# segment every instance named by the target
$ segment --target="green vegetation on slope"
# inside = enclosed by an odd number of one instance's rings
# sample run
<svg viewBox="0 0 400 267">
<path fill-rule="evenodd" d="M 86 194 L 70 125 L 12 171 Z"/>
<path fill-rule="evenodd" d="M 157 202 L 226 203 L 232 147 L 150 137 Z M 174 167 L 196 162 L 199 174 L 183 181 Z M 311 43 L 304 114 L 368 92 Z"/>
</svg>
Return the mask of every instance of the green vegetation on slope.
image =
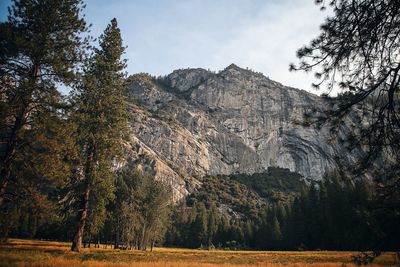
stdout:
<svg viewBox="0 0 400 267">
<path fill-rule="evenodd" d="M 273 186 L 264 188 L 260 185 L 273 185 L 279 177 L 273 177 L 271 171 L 261 182 L 245 180 L 245 175 L 235 177 L 246 183 L 259 184 L 257 191 L 262 192 L 273 191 L 292 195 L 283 201 L 269 202 L 238 181 L 226 176 L 207 177 L 203 179 L 203 186 L 187 198 L 174 213 L 172 224 L 167 234 L 166 244 L 172 246 L 179 246 L 195 248 L 203 246 L 214 246 L 234 249 L 247 248 L 256 249 L 279 250 L 329 249 L 334 250 L 365 250 L 380 242 L 382 237 L 379 233 L 386 227 L 387 223 L 383 218 L 390 215 L 377 215 L 369 212 L 370 208 L 377 205 L 371 185 L 362 180 L 354 182 L 345 177 L 335 173 L 327 177 L 323 181 L 308 185 L 292 176 L 292 182 L 282 183 L 277 183 Z M 388 239 L 383 249 L 394 249 L 396 245 L 394 237 Z M 287 171 L 275 169 L 274 173 L 287 173 Z M 296 188 L 301 189 L 300 192 L 292 190 Z"/>
<path fill-rule="evenodd" d="M 267 172 L 261 173 L 256 173 L 251 175 L 245 174 L 238 174 L 230 175 L 229 178 L 233 180 L 237 181 L 245 185 L 250 189 L 257 193 L 261 197 L 271 202 L 277 202 L 281 201 L 286 202 L 293 200 L 295 196 L 299 194 L 306 186 L 302 176 L 298 173 L 292 172 L 288 169 L 273 167 L 269 167 Z"/>
<path fill-rule="evenodd" d="M 292 172 L 288 169 L 274 167 L 270 167 L 267 172 L 263 173 L 247 174 L 219 175 L 215 176 L 208 176 L 201 178 L 202 186 L 190 195 L 188 196 L 186 201 L 188 206 L 192 206 L 198 202 L 204 203 L 208 207 L 213 203 L 219 207 L 222 205 L 230 208 L 225 212 L 231 211 L 246 218 L 248 220 L 253 220 L 259 216 L 260 211 L 266 208 L 267 204 L 290 203 L 297 196 L 299 196 L 301 191 L 306 189 L 307 186 L 300 174 Z"/>
<path fill-rule="evenodd" d="M 232 179 L 228 176 L 208 176 L 201 179 L 203 185 L 199 189 L 187 197 L 187 206 L 193 206 L 196 202 L 204 203 L 208 208 L 212 203 L 219 207 L 222 205 L 229 207 L 234 212 L 242 215 L 247 218 L 255 218 L 259 212 L 266 204 L 264 200 L 256 193 L 245 185 L 237 181 Z"/>
</svg>

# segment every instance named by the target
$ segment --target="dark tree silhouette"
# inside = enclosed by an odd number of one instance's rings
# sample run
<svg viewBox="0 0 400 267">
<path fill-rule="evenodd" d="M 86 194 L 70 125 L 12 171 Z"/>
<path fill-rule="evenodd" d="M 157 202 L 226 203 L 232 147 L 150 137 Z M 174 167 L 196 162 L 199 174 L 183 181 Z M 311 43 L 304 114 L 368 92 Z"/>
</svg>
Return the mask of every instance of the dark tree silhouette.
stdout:
<svg viewBox="0 0 400 267">
<path fill-rule="evenodd" d="M 313 112 L 307 115 L 317 122 L 329 122 L 333 130 L 338 130 L 345 119 L 358 117 L 358 128 L 348 134 L 348 143 L 356 145 L 365 149 L 365 155 L 360 158 L 360 164 L 356 166 L 347 166 L 357 174 L 361 174 L 363 170 L 369 169 L 373 171 L 379 205 L 375 207 L 375 211 L 388 224 L 383 231 L 381 243 L 397 249 L 392 238 L 398 236 L 397 226 L 400 221 L 400 154 L 400 30 L 400 0 L 333 0 L 327 1 L 317 0 L 316 4 L 321 6 L 321 9 L 331 8 L 333 13 L 321 26 L 321 30 L 319 36 L 312 40 L 310 44 L 298 50 L 297 54 L 300 60 L 299 64 L 290 66 L 291 70 L 314 71 L 319 82 L 313 85 L 318 88 L 325 83 L 329 94 L 333 88 L 341 88 L 344 92 L 335 98 L 326 97 L 332 105 L 324 114 Z"/>
<path fill-rule="evenodd" d="M 400 119 L 399 115 L 400 53 L 400 2 L 396 0 L 369 0 L 365 1 L 353 0 L 332 0 L 327 4 L 321 0 L 315 2 L 324 9 L 328 5 L 333 9 L 333 16 L 329 17 L 321 26 L 321 34 L 308 45 L 298 50 L 297 54 L 300 60 L 299 64 L 289 66 L 292 70 L 315 71 L 315 75 L 319 82 L 313 85 L 318 88 L 325 83 L 329 92 L 336 86 L 347 92 L 333 100 L 333 108 L 320 119 L 332 121 L 338 124 L 350 113 L 355 106 L 364 106 L 359 132 L 355 137 L 360 144 L 367 144 L 369 148 L 368 163 L 377 158 L 383 152 L 397 163 L 400 158 Z"/>
</svg>

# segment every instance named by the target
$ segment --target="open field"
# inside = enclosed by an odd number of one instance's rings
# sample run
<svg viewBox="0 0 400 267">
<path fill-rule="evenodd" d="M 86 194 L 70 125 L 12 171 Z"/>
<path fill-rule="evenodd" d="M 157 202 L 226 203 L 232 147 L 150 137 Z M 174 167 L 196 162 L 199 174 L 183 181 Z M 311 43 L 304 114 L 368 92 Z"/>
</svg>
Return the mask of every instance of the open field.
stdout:
<svg viewBox="0 0 400 267">
<path fill-rule="evenodd" d="M 215 267 L 244 266 L 248 267 L 257 266 L 259 267 L 264 266 L 272 267 L 285 266 L 293 266 L 297 267 L 306 266 L 325 266 L 329 267 L 342 266 L 356 266 L 351 261 L 351 256 L 355 254 L 354 252 L 336 252 L 332 251 L 300 252 L 280 252 L 258 251 L 210 251 L 183 249 L 163 248 L 156 248 L 153 252 L 131 251 L 122 250 L 85 248 L 81 253 L 69 252 L 70 243 L 26 240 L 14 239 L 10 239 L 7 243 L 0 246 L 0 266 L 49 266 L 66 267 L 76 266 L 99 267 L 113 266 L 122 267 L 138 266 L 151 267 L 181 267 L 186 266 Z M 396 262 L 394 253 L 386 253 L 380 256 L 372 266 L 399 266 L 399 262 Z"/>
</svg>

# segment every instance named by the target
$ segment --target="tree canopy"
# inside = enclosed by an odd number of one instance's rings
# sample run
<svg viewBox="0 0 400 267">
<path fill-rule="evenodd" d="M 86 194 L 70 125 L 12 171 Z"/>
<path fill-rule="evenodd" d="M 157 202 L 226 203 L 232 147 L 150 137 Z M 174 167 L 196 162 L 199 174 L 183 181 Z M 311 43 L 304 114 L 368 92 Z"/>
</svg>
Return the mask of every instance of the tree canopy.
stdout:
<svg viewBox="0 0 400 267">
<path fill-rule="evenodd" d="M 355 107 L 362 110 L 362 118 L 358 123 L 359 132 L 354 136 L 360 145 L 368 146 L 368 153 L 366 166 L 383 154 L 387 156 L 386 165 L 397 165 L 400 158 L 400 46 L 400 2 L 396 0 L 335 0 L 327 1 L 317 0 L 316 2 L 323 9 L 330 7 L 334 13 L 322 24 L 319 36 L 312 40 L 310 44 L 298 50 L 297 54 L 300 60 L 299 64 L 290 66 L 292 70 L 315 71 L 315 77 L 319 80 L 314 86 L 318 88 L 325 83 L 329 93 L 335 86 L 343 89 L 345 93 L 332 101 L 332 108 L 320 119 L 338 123 L 343 121 Z"/>
</svg>

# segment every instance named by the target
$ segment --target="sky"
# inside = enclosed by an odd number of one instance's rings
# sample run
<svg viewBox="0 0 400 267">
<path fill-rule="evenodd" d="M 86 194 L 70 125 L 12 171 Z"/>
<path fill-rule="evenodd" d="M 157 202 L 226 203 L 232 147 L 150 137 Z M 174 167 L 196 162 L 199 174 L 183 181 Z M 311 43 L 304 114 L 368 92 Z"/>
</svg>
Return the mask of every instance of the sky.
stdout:
<svg viewBox="0 0 400 267">
<path fill-rule="evenodd" d="M 117 18 L 124 42 L 127 47 L 125 57 L 128 61 L 127 73 L 131 74 L 142 72 L 146 72 L 152 75 L 166 75 L 176 69 L 189 68 L 203 68 L 215 71 L 221 70 L 233 63 L 243 68 L 249 68 L 283 84 L 316 93 L 321 93 L 311 89 L 311 83 L 316 80 L 311 73 L 307 74 L 302 72 L 289 72 L 289 63 L 297 63 L 296 53 L 297 49 L 309 43 L 319 32 L 319 26 L 327 15 L 326 11 L 322 13 L 312 0 L 125 0 L 86 0 L 85 18 L 87 22 L 92 23 L 91 34 L 95 37 L 100 35 L 112 18 Z M 0 0 L 0 20 L 5 21 L 7 14 L 7 8 L 11 0 Z"/>
</svg>

